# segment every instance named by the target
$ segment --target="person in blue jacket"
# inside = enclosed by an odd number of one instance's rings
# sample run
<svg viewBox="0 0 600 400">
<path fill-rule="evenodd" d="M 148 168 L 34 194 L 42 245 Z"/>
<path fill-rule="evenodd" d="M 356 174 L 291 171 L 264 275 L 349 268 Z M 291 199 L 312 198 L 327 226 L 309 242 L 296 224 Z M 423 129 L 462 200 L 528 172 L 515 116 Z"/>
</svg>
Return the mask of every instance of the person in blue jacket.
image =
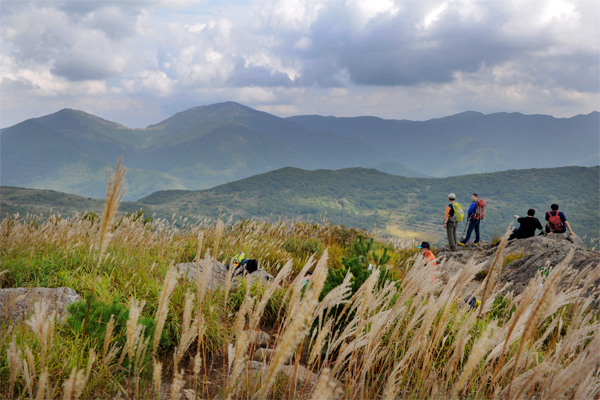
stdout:
<svg viewBox="0 0 600 400">
<path fill-rule="evenodd" d="M 474 229 L 475 232 L 475 239 L 473 245 L 478 246 L 480 239 L 480 227 L 481 217 L 478 217 L 477 208 L 477 202 L 479 199 L 477 193 L 473 193 L 471 197 L 472 202 L 468 210 L 467 214 L 469 223 L 466 235 L 464 239 L 458 242 L 458 244 L 464 247 L 469 240 Z"/>
</svg>

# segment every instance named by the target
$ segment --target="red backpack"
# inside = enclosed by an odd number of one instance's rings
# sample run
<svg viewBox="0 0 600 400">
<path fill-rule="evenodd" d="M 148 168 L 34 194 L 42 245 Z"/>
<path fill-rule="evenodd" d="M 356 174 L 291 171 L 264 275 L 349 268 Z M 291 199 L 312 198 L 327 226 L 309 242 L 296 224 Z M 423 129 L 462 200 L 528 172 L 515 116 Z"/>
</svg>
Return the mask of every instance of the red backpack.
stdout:
<svg viewBox="0 0 600 400">
<path fill-rule="evenodd" d="M 558 209 L 555 215 L 552 215 L 552 211 L 548 211 L 549 217 L 548 221 L 552 226 L 555 231 L 562 231 L 563 229 L 563 223 L 560 217 Z"/>
<path fill-rule="evenodd" d="M 478 199 L 476 203 L 476 210 L 475 215 L 472 217 L 477 220 L 483 220 L 485 216 L 485 209 L 486 204 L 485 200 L 481 199 Z"/>
</svg>

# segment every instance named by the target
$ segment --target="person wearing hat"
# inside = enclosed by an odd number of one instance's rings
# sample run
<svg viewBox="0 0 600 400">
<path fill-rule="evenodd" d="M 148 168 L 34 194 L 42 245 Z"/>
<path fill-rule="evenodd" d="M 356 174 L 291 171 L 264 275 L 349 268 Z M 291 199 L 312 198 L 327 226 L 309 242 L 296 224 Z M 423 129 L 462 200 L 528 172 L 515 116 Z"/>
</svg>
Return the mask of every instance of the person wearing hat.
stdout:
<svg viewBox="0 0 600 400">
<path fill-rule="evenodd" d="M 427 264 L 431 262 L 434 267 L 437 266 L 436 259 L 435 255 L 434 255 L 430 249 L 430 244 L 427 242 L 422 242 L 420 246 L 418 246 L 418 247 L 423 255 L 427 261 L 426 265 Z"/>
<path fill-rule="evenodd" d="M 425 258 L 427 260 L 425 264 L 425 266 L 432 267 L 434 272 L 434 274 L 432 278 L 432 283 L 434 279 L 435 281 L 435 276 L 437 268 L 436 258 L 432 251 L 430 249 L 430 244 L 427 242 L 422 242 L 420 246 L 418 246 L 418 249 L 420 249 L 421 253 Z"/>
<path fill-rule="evenodd" d="M 457 233 L 456 226 L 457 228 L 457 223 L 454 218 L 454 209 L 453 204 L 456 200 L 456 197 L 454 193 L 449 193 L 448 198 L 449 204 L 447 205 L 445 210 L 444 227 L 447 232 L 448 241 L 450 250 L 453 251 L 456 249 L 457 239 Z"/>
</svg>

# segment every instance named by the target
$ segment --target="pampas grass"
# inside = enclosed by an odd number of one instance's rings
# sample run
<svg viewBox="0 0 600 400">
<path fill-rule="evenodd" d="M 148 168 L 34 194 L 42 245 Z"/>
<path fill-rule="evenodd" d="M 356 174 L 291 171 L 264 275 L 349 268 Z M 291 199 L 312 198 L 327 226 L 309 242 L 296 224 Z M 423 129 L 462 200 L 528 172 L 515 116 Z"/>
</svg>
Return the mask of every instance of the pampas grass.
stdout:
<svg viewBox="0 0 600 400">
<path fill-rule="evenodd" d="M 103 255 L 111 241 L 113 236 L 111 229 L 112 223 L 117 211 L 119 203 L 120 203 L 125 193 L 123 189 L 124 179 L 126 168 L 121 166 L 122 158 L 121 156 L 118 161 L 114 176 L 110 170 L 109 173 L 109 178 L 105 202 L 104 209 L 102 215 L 101 224 L 99 233 L 98 260 L 98 264 L 97 268 L 99 268 Z"/>
<path fill-rule="evenodd" d="M 50 312 L 39 303 L 25 323 L 0 324 L 0 349 L 7 359 L 5 372 L 0 375 L 0 395 L 4 398 L 128 398 L 204 398 L 213 398 L 219 391 L 227 398 L 447 398 L 451 396 L 477 398 L 592 398 L 599 396 L 600 378 L 596 366 L 600 361 L 596 279 L 600 274 L 595 265 L 576 272 L 569 268 L 570 259 L 553 268 L 544 285 L 537 275 L 519 296 L 512 295 L 510 286 L 499 287 L 502 270 L 496 261 L 485 280 L 476 286 L 472 280 L 481 267 L 472 262 L 439 261 L 437 278 L 433 281 L 422 257 L 415 256 L 413 245 L 397 242 L 387 245 L 395 260 L 410 260 L 386 268 L 400 279 L 380 283 L 377 268 L 351 298 L 349 292 L 354 279 L 349 273 L 342 284 L 319 300 L 330 268 L 334 268 L 352 243 L 335 226 L 293 220 L 270 223 L 259 221 L 218 222 L 204 221 L 192 224 L 181 219 L 151 221 L 146 224 L 116 215 L 100 221 L 55 215 L 32 224 L 22 219 L 1 222 L 4 282 L 19 282 L 32 286 L 42 281 L 72 287 L 82 294 L 95 290 L 98 301 L 105 302 L 117 296 L 130 300 L 129 321 L 119 326 L 117 315 L 109 319 L 103 339 L 93 344 L 87 335 L 75 335 L 56 326 Z M 228 272 L 220 288 L 215 279 L 215 260 L 228 258 L 241 250 L 259 260 L 261 269 L 276 277 L 270 282 L 232 291 L 233 269 Z M 247 362 L 254 349 L 249 342 L 261 327 L 275 334 L 269 345 L 275 352 L 258 373 L 243 373 L 251 368 Z M 296 256 L 283 248 L 288 243 L 319 243 L 318 254 Z M 196 281 L 180 280 L 176 263 L 196 261 Z M 460 299 L 467 289 L 484 302 L 473 312 Z M 153 342 L 142 326 L 154 317 Z M 231 353 L 230 366 L 218 367 L 222 355 Z M 280 318 L 269 325 L 265 317 L 279 310 Z M 152 362 L 146 365 L 146 349 L 152 348 Z M 305 285 L 305 272 L 313 271 L 312 281 Z M 286 379 L 281 371 L 296 371 L 294 376 Z M 494 256 L 502 262 L 502 246 Z M 294 365 L 284 366 L 292 354 Z M 164 381 L 172 384 L 166 389 L 161 386 Z"/>
<path fill-rule="evenodd" d="M 156 353 L 162 332 L 166 319 L 168 313 L 169 301 L 177 283 L 179 276 L 179 271 L 172 265 L 168 270 L 164 280 L 162 289 L 158 304 L 157 313 L 155 319 L 156 325 L 152 350 L 153 354 Z"/>
</svg>

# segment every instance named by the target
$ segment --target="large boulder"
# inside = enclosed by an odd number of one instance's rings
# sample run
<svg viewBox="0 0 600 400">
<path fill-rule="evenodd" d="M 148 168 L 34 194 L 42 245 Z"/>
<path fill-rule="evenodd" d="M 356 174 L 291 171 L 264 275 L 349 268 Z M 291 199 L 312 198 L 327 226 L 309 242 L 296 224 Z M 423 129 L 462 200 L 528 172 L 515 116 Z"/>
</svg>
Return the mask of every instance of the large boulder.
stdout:
<svg viewBox="0 0 600 400">
<path fill-rule="evenodd" d="M 600 252 L 588 249 L 582 239 L 568 234 L 553 234 L 548 236 L 535 236 L 530 238 L 513 240 L 509 242 L 502 255 L 501 263 L 506 258 L 508 263 L 502 268 L 501 277 L 502 284 L 509 282 L 513 283 L 511 289 L 516 294 L 522 293 L 530 280 L 536 276 L 537 271 L 547 265 L 551 269 L 564 260 L 570 251 L 574 249 L 574 257 L 569 265 L 576 270 L 580 271 L 589 266 L 600 268 Z M 497 247 L 493 247 L 488 244 L 484 243 L 478 247 L 468 246 L 452 252 L 443 247 L 438 254 L 438 259 L 451 260 L 453 265 L 464 265 L 470 259 L 481 265 L 482 270 L 486 271 L 490 268 L 497 251 Z"/>
<path fill-rule="evenodd" d="M 228 270 L 224 264 L 218 261 L 214 261 L 211 259 L 204 259 L 199 261 L 199 272 L 201 277 L 202 277 L 205 266 L 213 265 L 212 271 L 212 275 L 208 281 L 208 288 L 211 288 L 221 286 L 225 281 Z M 196 276 L 197 268 L 195 262 L 189 262 L 185 263 L 181 263 L 176 265 L 182 275 L 182 277 L 192 282 L 196 281 Z"/>
<path fill-rule="evenodd" d="M 67 315 L 67 306 L 82 299 L 73 289 L 67 287 L 51 288 L 36 287 L 34 288 L 20 288 L 0 289 L 0 320 L 10 320 L 14 321 L 23 320 L 29 316 L 33 311 L 35 302 L 45 302 L 48 307 L 48 313 L 56 312 L 55 315 L 61 319 Z"/>
<path fill-rule="evenodd" d="M 202 276 L 205 266 L 209 265 L 213 265 L 212 274 L 208 282 L 208 288 L 210 289 L 222 286 L 225 282 L 228 271 L 227 267 L 223 263 L 209 259 L 200 260 L 199 267 L 200 276 Z M 233 278 L 232 285 L 233 288 L 239 286 L 242 280 L 246 279 L 248 285 L 250 285 L 256 281 L 260 282 L 269 283 L 273 280 L 273 276 L 263 270 L 260 269 L 249 274 L 239 275 Z M 196 281 L 196 274 L 197 268 L 195 262 L 179 263 L 176 266 L 182 274 L 182 276 L 192 282 Z"/>
</svg>

